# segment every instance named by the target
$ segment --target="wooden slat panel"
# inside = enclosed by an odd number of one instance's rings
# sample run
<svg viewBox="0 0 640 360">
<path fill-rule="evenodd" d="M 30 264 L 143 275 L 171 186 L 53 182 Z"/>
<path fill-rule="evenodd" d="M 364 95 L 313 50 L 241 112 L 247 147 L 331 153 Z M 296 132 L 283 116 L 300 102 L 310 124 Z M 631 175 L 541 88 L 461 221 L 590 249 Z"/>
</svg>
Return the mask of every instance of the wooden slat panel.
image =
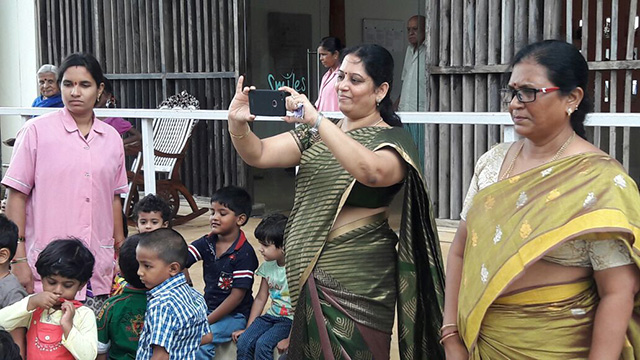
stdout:
<svg viewBox="0 0 640 360">
<path fill-rule="evenodd" d="M 175 39 L 174 43 L 177 42 L 180 51 L 180 55 L 179 64 L 178 71 L 188 71 L 188 53 L 187 46 L 188 48 L 187 36 L 187 23 L 188 21 L 186 12 L 185 1 L 179 1 L 179 12 L 176 13 L 179 26 L 179 32 L 174 33 Z M 180 33 L 180 37 L 175 36 Z"/>
<path fill-rule="evenodd" d="M 431 75 L 430 67 L 438 64 L 439 42 L 439 11 L 438 0 L 427 0 L 425 4 L 426 30 L 425 42 L 427 50 L 425 55 L 427 68 L 426 75 L 428 81 L 426 89 L 429 109 L 431 111 L 437 111 L 439 102 L 438 89 L 439 78 Z M 438 213 L 437 201 L 438 185 L 438 173 L 437 169 L 438 153 L 438 125 L 428 125 L 425 132 L 425 175 L 429 193 L 429 197 L 434 205 L 434 214 Z M 465 4 L 469 1 L 465 0 Z"/>
<path fill-rule="evenodd" d="M 625 60 L 632 60 L 634 55 L 635 25 L 635 20 L 637 13 L 637 0 L 631 0 L 630 3 L 627 31 L 626 52 Z M 629 127 L 623 127 L 622 146 L 622 163 L 627 172 L 629 172 L 630 162 L 630 141 L 631 131 Z M 624 112 L 631 112 L 632 75 L 632 71 L 625 71 L 624 102 Z"/>
<path fill-rule="evenodd" d="M 502 31 L 501 46 L 501 60 L 502 64 L 508 64 L 513 56 L 514 54 L 514 22 L 515 0 L 502 0 L 502 6 L 501 27 Z"/>
<path fill-rule="evenodd" d="M 113 47 L 117 49 L 117 54 L 118 60 L 116 64 L 118 72 L 122 73 L 126 73 L 127 63 L 127 46 L 126 42 L 127 38 L 126 23 L 126 18 L 120 14 L 125 14 L 125 8 L 127 5 L 124 0 L 117 0 L 117 13 L 115 14 L 119 14 L 117 22 L 117 46 Z"/>
<path fill-rule="evenodd" d="M 480 0 L 476 2 L 475 23 L 476 23 L 475 44 L 475 63 L 476 67 L 480 65 L 488 65 L 488 44 L 486 40 L 488 36 L 488 0 Z M 483 75 L 475 75 L 475 99 L 474 103 L 475 111 L 480 112 L 486 112 L 488 107 L 487 84 L 487 77 Z M 476 161 L 487 149 L 487 138 L 488 130 L 486 125 L 476 125 L 474 131 L 475 142 L 474 157 Z M 522 2 L 527 0 L 517 0 Z"/>
<path fill-rule="evenodd" d="M 474 160 L 474 125 L 464 125 L 462 131 L 462 196 L 464 197 L 467 192 L 473 174 Z M 473 66 L 475 62 L 475 27 L 467 27 L 467 31 L 463 32 L 463 64 L 466 66 Z M 473 75 L 464 75 L 462 79 L 463 96 L 462 101 L 462 107 L 463 111 L 468 112 L 474 111 L 474 101 L 475 83 Z M 471 24 L 475 22 L 475 1 L 465 1 L 464 6 L 464 24 Z M 458 218 L 459 214 L 452 218 Z"/>
<path fill-rule="evenodd" d="M 449 198 L 449 204 L 450 212 L 448 218 L 456 218 L 460 211 L 462 192 L 462 125 L 454 125 L 450 127 L 450 161 L 449 165 L 450 169 Z M 463 38 L 463 11 L 464 9 L 462 0 L 453 0 L 451 4 L 451 39 L 459 39 Z M 451 111 L 462 111 L 462 75 L 451 76 Z M 459 41 L 453 41 L 451 47 L 451 65 L 463 65 L 463 42 Z"/>
<path fill-rule="evenodd" d="M 528 9 L 528 43 L 536 42 L 542 40 L 542 34 L 541 32 L 542 28 L 538 26 L 541 22 L 542 9 L 540 8 L 541 2 L 537 0 L 529 0 Z"/>
<path fill-rule="evenodd" d="M 618 19 L 619 5 L 618 0 L 612 0 L 611 17 L 611 35 L 610 58 L 612 60 L 618 60 Z M 617 110 L 617 71 L 611 71 L 610 75 L 609 98 L 610 112 L 615 113 Z M 617 141 L 617 132 L 615 127 L 609 127 L 609 155 L 616 159 L 617 151 L 616 145 Z"/>
<path fill-rule="evenodd" d="M 528 14 L 528 0 L 515 0 L 514 15 L 514 51 L 515 53 L 527 45 L 528 41 L 528 17 L 524 14 Z"/>
<path fill-rule="evenodd" d="M 73 32 L 74 34 L 74 52 L 84 51 L 84 47 L 82 43 L 83 33 L 86 24 L 83 20 L 82 7 L 81 1 L 74 0 L 74 8 L 75 12 L 73 16 L 75 24 L 77 30 Z"/>
<path fill-rule="evenodd" d="M 596 6 L 596 38 L 595 61 L 597 62 L 602 61 L 603 55 L 602 42 L 604 26 L 603 0 L 598 0 Z M 599 112 L 601 111 L 603 97 L 602 90 L 603 80 L 601 71 L 596 71 L 594 78 L 594 111 Z M 596 127 L 593 131 L 594 137 L 593 142 L 595 146 L 599 148 L 601 147 L 602 135 L 601 127 Z"/>
<path fill-rule="evenodd" d="M 123 22 L 124 28 L 125 50 L 125 58 L 124 67 L 122 72 L 128 73 L 133 71 L 133 32 L 133 17 L 132 8 L 135 7 L 130 0 L 123 3 L 124 11 L 124 17 Z"/>
<path fill-rule="evenodd" d="M 163 71 L 160 66 L 161 60 L 160 52 L 163 48 L 163 43 L 161 42 L 160 33 L 158 29 L 159 16 L 157 8 L 157 2 L 154 0 L 146 0 L 146 14 L 148 14 L 147 27 L 147 41 L 148 47 L 147 51 L 148 57 L 148 72 Z"/>
<path fill-rule="evenodd" d="M 133 0 L 135 1 L 130 1 L 131 13 L 131 60 L 133 60 L 129 62 L 129 72 L 140 73 L 142 68 L 141 63 L 141 58 L 145 52 L 142 49 L 140 35 L 141 35 L 140 26 L 141 24 L 139 10 L 141 5 L 139 0 Z M 139 85 L 140 81 L 135 83 Z"/>
<path fill-rule="evenodd" d="M 60 10 L 59 17 L 61 33 L 61 58 L 68 56 L 72 51 L 71 40 L 70 36 L 71 30 L 70 11 L 69 0 L 59 1 Z"/>
<path fill-rule="evenodd" d="M 199 49 L 199 53 L 197 57 L 197 71 L 200 72 L 204 71 L 204 54 L 208 51 L 204 44 L 203 37 L 203 33 L 202 29 L 205 16 L 202 16 L 202 2 L 199 0 L 195 0 L 195 6 L 196 20 L 195 24 L 196 28 L 196 48 Z M 204 86 L 202 88 L 204 91 Z"/>
<path fill-rule="evenodd" d="M 44 4 L 45 5 L 41 6 L 43 8 L 46 20 L 46 26 L 44 34 L 41 30 L 40 34 L 41 34 L 39 38 L 40 44 L 47 44 L 47 51 L 43 53 L 40 63 L 41 64 L 46 62 L 50 64 L 53 53 L 53 41 L 49 36 L 52 32 L 51 2 L 47 0 L 43 0 Z"/>
<path fill-rule="evenodd" d="M 195 71 L 196 67 L 195 62 L 195 55 L 194 50 L 197 48 L 194 37 L 195 33 L 195 25 L 193 21 L 195 17 L 193 10 L 193 5 L 192 1 L 186 1 L 186 17 L 187 21 L 184 25 L 185 30 L 187 33 L 187 37 L 182 39 L 187 40 L 188 51 L 186 52 L 188 56 L 188 64 L 183 64 L 187 67 L 187 71 L 191 72 Z"/>
<path fill-rule="evenodd" d="M 542 39 L 561 39 L 562 6 L 562 0 L 544 0 L 544 14 L 542 26 L 543 28 Z M 571 2 L 571 0 L 566 0 L 567 2 Z"/>
<path fill-rule="evenodd" d="M 438 218 L 447 218 L 450 216 L 449 207 L 449 193 L 450 173 L 450 125 L 439 125 L 439 130 L 438 175 Z M 439 65 L 444 66 L 450 65 L 451 31 L 451 0 L 446 0 L 440 2 L 440 29 L 439 27 L 440 40 Z M 439 99 L 439 111 L 450 111 L 451 107 L 451 77 L 446 75 L 440 78 Z"/>
<path fill-rule="evenodd" d="M 229 67 L 229 63 L 228 59 L 229 53 L 228 44 L 228 40 L 226 37 L 227 33 L 226 29 L 228 24 L 226 13 L 226 1 L 218 1 L 218 26 L 219 36 L 221 40 L 219 44 L 220 57 L 220 61 L 221 71 L 228 71 Z"/>
<path fill-rule="evenodd" d="M 501 22 L 491 20 L 500 18 L 500 0 L 489 0 L 488 13 L 488 35 L 487 64 L 500 64 L 501 26 Z M 501 110 L 501 106 L 499 89 L 501 88 L 501 75 L 497 74 L 490 74 L 487 78 L 488 105 L 487 107 L 488 111 L 497 112 Z M 488 126 L 488 145 L 491 146 L 496 143 L 500 142 L 500 136 L 501 134 L 499 126 Z"/>
</svg>

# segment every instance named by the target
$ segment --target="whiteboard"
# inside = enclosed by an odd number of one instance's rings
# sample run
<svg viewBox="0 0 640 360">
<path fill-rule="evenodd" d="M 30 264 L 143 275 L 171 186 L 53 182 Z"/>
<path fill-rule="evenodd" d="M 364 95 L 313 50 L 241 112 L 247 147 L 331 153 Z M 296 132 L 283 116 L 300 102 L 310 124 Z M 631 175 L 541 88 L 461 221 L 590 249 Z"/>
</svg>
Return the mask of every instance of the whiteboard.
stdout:
<svg viewBox="0 0 640 360">
<path fill-rule="evenodd" d="M 401 85 L 401 79 L 404 60 L 408 43 L 406 32 L 406 20 L 390 20 L 368 19 L 363 19 L 363 30 L 362 28 L 363 43 L 369 43 L 381 45 L 387 49 L 391 54 L 394 60 L 394 84 L 391 90 L 391 96 L 392 100 L 397 99 L 400 93 Z"/>
<path fill-rule="evenodd" d="M 363 19 L 363 42 L 377 44 L 382 46 L 389 50 L 393 55 L 398 54 L 404 55 L 406 48 L 405 42 L 406 40 L 406 21 L 402 20 L 389 20 L 367 19 Z"/>
</svg>

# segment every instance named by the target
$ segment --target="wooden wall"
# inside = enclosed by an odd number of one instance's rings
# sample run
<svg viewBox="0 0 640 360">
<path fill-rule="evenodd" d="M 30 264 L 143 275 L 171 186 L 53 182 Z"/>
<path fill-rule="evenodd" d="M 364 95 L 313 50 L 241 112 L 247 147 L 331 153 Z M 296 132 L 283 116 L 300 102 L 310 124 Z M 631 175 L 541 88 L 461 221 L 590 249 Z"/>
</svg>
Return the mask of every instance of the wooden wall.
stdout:
<svg viewBox="0 0 640 360">
<path fill-rule="evenodd" d="M 155 108 L 165 98 L 184 90 L 198 98 L 202 109 L 227 109 L 235 89 L 235 78 L 244 68 L 244 2 L 239 0 L 220 0 L 213 2 L 206 0 L 165 1 L 160 0 L 36 0 L 36 6 L 39 22 L 40 63 L 52 63 L 59 65 L 66 55 L 80 51 L 93 53 L 99 60 L 108 79 L 112 81 L 119 108 Z M 232 184 L 247 186 L 247 169 L 232 147 L 225 123 L 218 121 L 201 121 L 194 130 L 187 158 L 182 169 L 183 182 L 194 194 L 208 196 L 221 186 Z M 140 120 L 128 119 L 138 125 Z"/>
<path fill-rule="evenodd" d="M 508 82 L 508 65 L 516 52 L 529 43 L 545 39 L 562 39 L 575 44 L 587 58 L 591 72 L 590 77 L 592 86 L 586 91 L 595 99 L 595 111 L 628 112 L 634 110 L 637 98 L 632 92 L 633 79 L 638 79 L 639 63 L 633 50 L 639 45 L 634 25 L 637 12 L 637 0 L 620 1 L 616 0 L 578 1 L 564 0 L 426 0 L 427 32 L 427 64 L 429 111 L 497 112 L 503 110 L 498 91 Z M 493 145 L 501 141 L 501 130 L 499 126 L 461 125 L 429 125 L 426 132 L 426 175 L 432 200 L 435 204 L 438 218 L 459 219 L 462 203 L 472 176 L 475 161 Z M 629 160 L 634 148 L 630 141 L 633 132 L 628 129 L 597 129 L 590 132 L 590 140 L 619 159 L 638 181 L 639 174 L 633 164 L 640 159 Z M 603 36 L 607 16 L 611 18 L 609 38 Z M 581 18 L 583 23 L 578 40 L 575 35 Z M 610 83 L 605 103 L 604 80 Z M 604 57 L 606 47 L 611 49 L 609 60 Z"/>
</svg>

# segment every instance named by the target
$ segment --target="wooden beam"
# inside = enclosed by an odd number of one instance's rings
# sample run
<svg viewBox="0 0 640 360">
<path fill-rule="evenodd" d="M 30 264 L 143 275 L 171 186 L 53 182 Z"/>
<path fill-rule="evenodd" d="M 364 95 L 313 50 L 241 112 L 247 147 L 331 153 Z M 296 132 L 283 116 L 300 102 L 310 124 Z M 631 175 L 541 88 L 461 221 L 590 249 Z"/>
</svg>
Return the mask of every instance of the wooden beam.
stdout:
<svg viewBox="0 0 640 360">
<path fill-rule="evenodd" d="M 455 75 L 486 74 L 507 73 L 509 70 L 509 64 L 497 64 L 499 65 L 453 66 L 430 66 L 429 70 L 432 75 Z M 592 61 L 587 62 L 590 71 L 621 70 L 635 70 L 640 69 L 640 60 L 619 60 L 615 61 L 608 61 L 604 62 Z"/>
<path fill-rule="evenodd" d="M 510 65 L 504 64 L 499 65 L 487 65 L 465 66 L 431 66 L 430 71 L 432 75 L 456 75 L 481 74 L 500 73 L 504 73 L 508 71 Z"/>
<path fill-rule="evenodd" d="M 329 35 L 340 39 L 343 44 L 346 44 L 345 15 L 345 0 L 330 0 L 329 21 Z"/>
</svg>

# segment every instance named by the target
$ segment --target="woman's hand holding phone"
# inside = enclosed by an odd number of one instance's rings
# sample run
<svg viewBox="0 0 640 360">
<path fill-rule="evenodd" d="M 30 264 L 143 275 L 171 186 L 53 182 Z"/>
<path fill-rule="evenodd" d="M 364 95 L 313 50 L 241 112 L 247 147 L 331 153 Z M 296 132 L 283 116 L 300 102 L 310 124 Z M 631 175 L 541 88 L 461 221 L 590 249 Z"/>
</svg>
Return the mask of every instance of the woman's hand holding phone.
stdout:
<svg viewBox="0 0 640 360">
<path fill-rule="evenodd" d="M 255 86 L 244 86 L 244 76 L 239 76 L 236 88 L 236 92 L 232 100 L 228 110 L 229 130 L 233 133 L 244 133 L 247 122 L 255 121 L 256 114 L 252 114 L 250 106 L 249 95 L 251 91 L 256 90 Z M 318 116 L 318 112 L 305 95 L 299 93 L 292 88 L 284 86 L 277 90 L 288 93 L 292 95 L 284 97 L 284 102 L 286 110 L 292 112 L 299 111 L 302 106 L 302 117 L 290 116 L 284 116 L 282 119 L 289 123 L 306 123 L 313 127 Z"/>
<path fill-rule="evenodd" d="M 255 115 L 251 114 L 249 106 L 249 99 L 248 95 L 251 90 L 255 90 L 255 86 L 247 87 L 243 87 L 244 76 L 240 76 L 237 83 L 236 92 L 230 104 L 228 112 L 228 120 L 229 120 L 239 127 L 245 126 L 241 124 L 244 123 L 255 120 Z"/>
<path fill-rule="evenodd" d="M 318 111 L 305 95 L 299 93 L 292 88 L 284 86 L 277 89 L 292 94 L 285 99 L 286 109 L 287 110 L 292 112 L 298 109 L 302 103 L 302 112 L 303 116 L 302 118 L 291 116 L 286 116 L 282 119 L 289 123 L 305 123 L 313 127 L 318 116 Z"/>
</svg>

